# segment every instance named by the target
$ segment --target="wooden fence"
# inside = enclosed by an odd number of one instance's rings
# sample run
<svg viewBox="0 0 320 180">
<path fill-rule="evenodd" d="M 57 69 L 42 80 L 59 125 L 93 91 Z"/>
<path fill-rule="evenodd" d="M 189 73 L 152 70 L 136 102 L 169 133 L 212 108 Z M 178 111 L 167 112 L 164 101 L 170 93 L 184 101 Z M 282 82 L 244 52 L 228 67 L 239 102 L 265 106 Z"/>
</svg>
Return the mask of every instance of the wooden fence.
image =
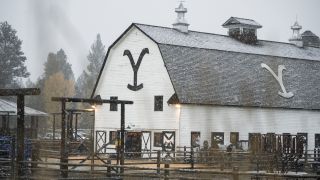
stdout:
<svg viewBox="0 0 320 180">
<path fill-rule="evenodd" d="M 119 165 L 118 153 L 111 153 L 97 154 L 89 153 L 89 155 L 75 153 L 70 155 L 68 159 L 68 163 L 60 163 L 60 149 L 52 147 L 52 149 L 39 149 L 39 153 L 37 158 L 33 157 L 25 161 L 22 161 L 19 167 L 23 167 L 23 176 L 18 177 L 29 179 L 57 178 L 61 176 L 62 171 L 67 171 L 68 178 L 58 178 L 61 179 L 79 179 L 118 178 L 137 179 L 144 178 L 177 179 L 181 178 L 186 179 L 264 179 L 284 179 L 288 178 L 301 179 L 319 179 L 320 155 L 320 149 L 315 149 L 306 153 L 306 157 L 302 156 L 297 157 L 291 154 L 275 153 L 256 153 L 234 150 L 228 153 L 226 150 L 193 148 L 189 147 L 176 147 L 177 150 L 172 152 L 157 151 L 149 152 L 125 152 L 125 165 Z M 11 157 L 0 159 L 1 166 L 0 171 L 1 178 L 18 178 L 16 172 L 16 165 Z M 60 169 L 61 165 L 68 166 L 67 170 Z M 124 169 L 123 173 L 120 169 Z"/>
</svg>

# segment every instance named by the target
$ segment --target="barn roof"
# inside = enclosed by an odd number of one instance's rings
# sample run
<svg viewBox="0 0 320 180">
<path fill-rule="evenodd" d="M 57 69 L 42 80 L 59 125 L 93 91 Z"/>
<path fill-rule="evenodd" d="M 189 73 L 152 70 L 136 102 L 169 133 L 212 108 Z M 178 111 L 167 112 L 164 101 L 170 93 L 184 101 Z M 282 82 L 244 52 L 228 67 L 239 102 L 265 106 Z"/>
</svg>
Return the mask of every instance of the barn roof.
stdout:
<svg viewBox="0 0 320 180">
<path fill-rule="evenodd" d="M 14 102 L 3 99 L 0 99 L 0 115 L 5 114 L 7 113 L 5 112 L 10 112 L 10 115 L 17 115 L 17 104 Z M 47 116 L 47 113 L 25 106 L 25 116 Z"/>
<path fill-rule="evenodd" d="M 270 41 L 260 40 L 258 41 L 258 45 L 252 45 L 243 43 L 228 36 L 194 31 L 190 31 L 187 33 L 182 33 L 178 31 L 171 28 L 139 24 L 135 24 L 138 28 L 159 44 L 165 44 L 181 46 L 190 47 L 219 50 L 236 52 L 262 55 L 273 56 L 286 57 L 290 58 L 299 59 L 313 60 L 320 61 L 320 49 L 318 48 L 308 47 L 300 48 L 292 44 L 288 43 Z"/>
<path fill-rule="evenodd" d="M 231 17 L 221 26 L 225 27 L 231 25 L 239 24 L 240 25 L 246 25 L 257 28 L 261 28 L 262 26 L 258 23 L 255 21 L 251 19 L 248 19 L 236 17 Z"/>
<path fill-rule="evenodd" d="M 171 28 L 154 26 L 141 24 L 132 24 L 125 33 L 134 26 L 157 43 L 176 93 L 167 103 L 177 103 L 198 104 L 243 106 L 310 109 L 320 109 L 320 49 L 311 47 L 300 48 L 294 45 L 288 43 L 259 40 L 257 45 L 253 45 L 242 43 L 228 36 L 194 31 L 190 31 L 187 33 L 182 33 Z M 283 83 L 286 89 L 294 94 L 293 98 L 287 99 L 277 95 L 281 90 L 280 86 L 273 76 L 265 69 L 261 68 L 261 62 L 269 65 L 271 69 L 277 73 L 278 65 L 283 65 L 287 68 L 283 72 Z M 101 75 L 104 65 L 103 66 L 92 94 L 93 96 Z M 120 37 L 109 49 L 118 41 Z"/>
</svg>

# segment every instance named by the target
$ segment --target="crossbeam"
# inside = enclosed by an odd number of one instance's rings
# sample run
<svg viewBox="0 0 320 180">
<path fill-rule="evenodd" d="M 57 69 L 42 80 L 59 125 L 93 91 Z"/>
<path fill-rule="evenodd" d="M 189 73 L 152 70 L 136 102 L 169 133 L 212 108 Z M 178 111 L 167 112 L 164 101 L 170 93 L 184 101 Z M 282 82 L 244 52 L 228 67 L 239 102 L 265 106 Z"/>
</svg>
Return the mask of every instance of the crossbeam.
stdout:
<svg viewBox="0 0 320 180">
<path fill-rule="evenodd" d="M 26 95 L 40 95 L 40 89 L 38 88 L 22 88 L 18 89 L 0 89 L 0 96 L 9 96 Z"/>
<path fill-rule="evenodd" d="M 66 109 L 67 112 L 71 112 L 73 114 L 81 114 L 81 112 L 94 112 L 94 109 Z"/>
<path fill-rule="evenodd" d="M 77 98 L 61 97 L 52 97 L 51 99 L 52 101 L 67 102 L 77 102 L 81 103 L 98 104 L 108 103 L 125 104 L 133 104 L 133 101 L 119 100 L 114 100 L 98 99 L 93 99 Z"/>
</svg>

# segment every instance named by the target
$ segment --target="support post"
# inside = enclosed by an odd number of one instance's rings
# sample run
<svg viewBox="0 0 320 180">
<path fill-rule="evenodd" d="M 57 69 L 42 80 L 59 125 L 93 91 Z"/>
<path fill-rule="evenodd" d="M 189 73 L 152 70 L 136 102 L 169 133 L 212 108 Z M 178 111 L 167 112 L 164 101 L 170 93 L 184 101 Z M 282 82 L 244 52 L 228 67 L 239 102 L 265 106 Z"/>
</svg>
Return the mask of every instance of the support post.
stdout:
<svg viewBox="0 0 320 180">
<path fill-rule="evenodd" d="M 191 151 L 190 154 L 191 152 L 190 157 L 191 165 L 191 169 L 194 169 L 194 152 L 193 147 L 191 147 Z"/>
<path fill-rule="evenodd" d="M 21 178 L 24 174 L 24 168 L 22 162 L 24 159 L 24 95 L 17 95 L 17 151 L 16 166 L 18 170 L 18 178 Z"/>
<path fill-rule="evenodd" d="M 37 139 L 37 135 L 36 122 L 36 117 L 35 116 L 31 116 L 31 138 L 33 139 Z"/>
<path fill-rule="evenodd" d="M 70 122 L 69 121 L 70 124 L 70 137 L 69 137 L 72 141 L 74 139 L 73 128 L 73 113 L 71 110 L 70 115 L 70 120 L 69 118 Z"/>
<path fill-rule="evenodd" d="M 61 137 L 61 147 L 60 154 L 61 156 L 60 163 L 62 163 L 60 166 L 61 173 L 61 177 L 63 178 L 67 178 L 68 176 L 68 166 L 66 165 L 68 162 L 68 153 L 66 147 L 66 114 L 65 109 L 66 103 L 63 99 L 61 102 Z"/>
<path fill-rule="evenodd" d="M 55 140 L 55 130 L 56 124 L 55 126 L 56 123 L 55 114 L 53 114 L 53 140 Z"/>
<path fill-rule="evenodd" d="M 75 139 L 77 142 L 78 128 L 78 113 L 74 114 L 76 115 L 75 124 Z"/>
<path fill-rule="evenodd" d="M 11 169 L 12 167 L 11 171 L 11 175 L 12 179 L 16 179 L 15 172 L 16 168 L 15 163 L 15 155 L 16 157 L 15 153 L 16 155 L 15 151 L 16 147 L 15 145 L 16 141 L 16 137 L 14 136 L 12 136 L 11 143 Z"/>
<path fill-rule="evenodd" d="M 125 129 L 125 104 L 123 103 L 121 103 L 121 134 L 120 151 L 120 164 L 121 166 L 120 173 L 124 173 L 124 168 L 122 167 L 124 164 L 124 139 L 125 135 L 124 137 Z"/>
<path fill-rule="evenodd" d="M 171 167 L 170 166 L 169 162 L 165 162 L 164 169 L 165 167 L 165 175 L 164 173 L 165 178 L 163 179 L 168 180 L 169 180 L 169 170 L 167 170 Z"/>
<path fill-rule="evenodd" d="M 236 166 L 234 166 L 233 169 L 232 174 L 233 172 L 233 180 L 239 180 L 239 168 Z"/>
<path fill-rule="evenodd" d="M 160 174 L 160 161 L 161 163 L 160 159 L 161 157 L 161 153 L 158 149 L 157 154 L 157 174 L 161 175 Z"/>
</svg>

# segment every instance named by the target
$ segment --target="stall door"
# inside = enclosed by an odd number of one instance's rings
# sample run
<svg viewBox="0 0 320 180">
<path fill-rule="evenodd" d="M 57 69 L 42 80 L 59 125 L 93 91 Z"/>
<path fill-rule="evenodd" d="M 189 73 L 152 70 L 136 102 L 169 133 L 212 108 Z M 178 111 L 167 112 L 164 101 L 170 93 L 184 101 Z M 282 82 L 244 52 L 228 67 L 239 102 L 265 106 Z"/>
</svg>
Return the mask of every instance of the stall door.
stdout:
<svg viewBox="0 0 320 180">
<path fill-rule="evenodd" d="M 127 157 L 140 157 L 141 155 L 141 139 L 142 133 L 140 132 L 127 132 L 125 138 L 125 152 L 127 152 Z"/>
<path fill-rule="evenodd" d="M 141 140 L 141 145 L 142 153 L 143 151 L 142 157 L 151 157 L 151 131 L 142 131 Z"/>
<path fill-rule="evenodd" d="M 168 151 L 166 152 L 173 151 L 175 150 L 175 132 L 173 131 L 163 131 L 162 134 L 163 139 L 162 137 L 163 142 L 162 143 L 162 147 L 163 151 Z"/>
</svg>

